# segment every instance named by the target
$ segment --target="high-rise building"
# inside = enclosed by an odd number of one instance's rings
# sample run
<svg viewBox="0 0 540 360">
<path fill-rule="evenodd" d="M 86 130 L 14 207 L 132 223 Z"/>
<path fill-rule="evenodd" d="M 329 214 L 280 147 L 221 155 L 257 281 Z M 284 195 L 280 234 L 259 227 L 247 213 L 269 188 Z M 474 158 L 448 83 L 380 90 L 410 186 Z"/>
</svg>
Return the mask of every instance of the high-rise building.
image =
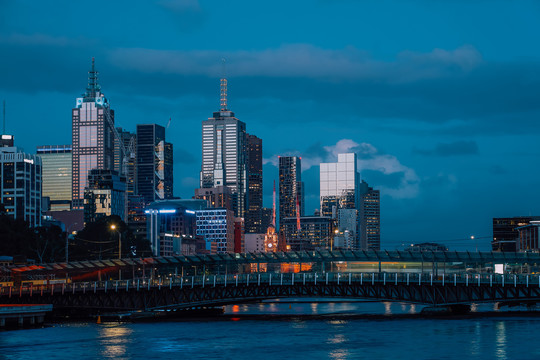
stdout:
<svg viewBox="0 0 540 360">
<path fill-rule="evenodd" d="M 368 186 L 368 184 L 363 180 L 360 185 L 360 244 L 362 250 L 380 250 L 380 191 Z"/>
<path fill-rule="evenodd" d="M 217 186 L 219 187 L 205 188 L 195 189 L 195 194 L 194 198 L 199 199 L 206 200 L 208 203 L 207 208 L 225 208 L 231 210 L 233 209 L 232 199 L 233 199 L 230 189 L 226 186 Z"/>
<path fill-rule="evenodd" d="M 288 246 L 292 251 L 315 250 L 327 250 L 331 249 L 333 236 L 332 231 L 332 222 L 330 217 L 314 216 L 300 217 L 300 229 L 298 229 L 297 217 L 291 217 L 282 219 L 281 228 L 284 234 Z"/>
<path fill-rule="evenodd" d="M 126 198 L 125 194 L 126 188 L 126 177 L 113 170 L 108 170 L 92 169 L 88 175 L 88 184 L 84 196 L 84 219 L 85 223 L 96 222 L 99 218 L 114 215 L 119 216 L 123 221 L 127 221 L 126 206 L 125 202 Z"/>
<path fill-rule="evenodd" d="M 137 189 L 136 184 L 137 177 L 136 176 L 136 156 L 135 152 L 136 146 L 136 134 L 122 129 L 121 127 L 117 127 L 117 132 L 119 139 L 114 138 L 114 170 L 126 177 L 126 191 L 127 195 L 134 195 Z M 124 148 L 129 153 L 127 154 L 122 153 Z M 125 168 L 124 167 L 124 157 L 126 161 Z M 132 154 L 130 150 L 133 150 Z"/>
<path fill-rule="evenodd" d="M 196 210 L 191 208 L 185 201 L 179 200 L 161 200 L 156 202 L 151 203 L 145 211 L 147 218 L 147 237 L 151 245 L 152 251 L 155 256 L 188 255 L 192 255 L 196 253 L 200 253 L 199 248 L 204 248 L 204 239 L 196 234 L 197 229 L 196 224 Z"/>
<path fill-rule="evenodd" d="M 88 174 L 91 169 L 113 170 L 114 166 L 113 160 L 114 138 L 113 130 L 114 122 L 114 112 L 111 108 L 106 97 L 101 92 L 101 88 L 98 82 L 98 74 L 94 66 L 94 59 L 92 59 L 92 66 L 89 72 L 88 86 L 84 95 L 76 100 L 76 106 L 72 110 L 72 209 L 83 209 L 84 190 L 87 186 Z"/>
<path fill-rule="evenodd" d="M 136 148 L 137 162 L 137 190 L 138 194 L 143 196 L 147 204 L 159 200 L 169 199 L 173 197 L 172 154 L 172 144 L 165 143 L 165 127 L 155 124 L 137 124 L 137 144 Z"/>
<path fill-rule="evenodd" d="M 357 170 L 356 153 L 347 153 L 343 154 L 338 154 L 338 163 L 320 163 L 320 196 L 321 216 L 329 216 L 336 219 L 338 215 L 338 209 L 357 209 L 359 205 L 359 174 Z"/>
<path fill-rule="evenodd" d="M 206 249 L 218 253 L 234 253 L 234 234 L 235 230 L 234 219 L 234 215 L 231 210 L 223 209 L 205 209 L 205 210 L 196 210 L 197 222 L 197 235 L 203 236 L 206 242 Z"/>
<path fill-rule="evenodd" d="M 283 219 L 297 216 L 297 208 L 299 209 L 300 217 L 304 215 L 304 196 L 303 192 L 304 188 L 303 183 L 301 180 L 301 158 L 295 156 L 291 157 L 287 156 L 279 156 L 279 212 L 280 230 L 281 228 L 281 223 Z"/>
<path fill-rule="evenodd" d="M 69 211 L 71 207 L 72 191 L 71 187 L 72 181 L 72 149 L 71 145 L 47 145 L 37 147 L 37 154 L 42 158 L 42 196 L 50 198 L 50 211 Z"/>
<path fill-rule="evenodd" d="M 266 229 L 262 228 L 262 215 L 263 195 L 262 191 L 263 181 L 262 150 L 262 139 L 259 138 L 253 135 L 247 134 L 248 166 L 248 207 L 245 218 L 245 229 L 246 233 L 260 233 L 265 231 Z"/>
<path fill-rule="evenodd" d="M 200 188 L 211 188 L 221 186 L 226 186 L 230 188 L 233 195 L 233 209 L 236 217 L 244 217 L 247 209 L 247 193 L 248 189 L 247 168 L 247 151 L 246 128 L 245 123 L 237 119 L 234 113 L 227 108 L 227 79 L 221 79 L 221 104 L 219 112 L 213 112 L 213 117 L 202 122 L 202 165 L 200 175 Z"/>
<path fill-rule="evenodd" d="M 4 207 L 7 215 L 17 219 L 21 219 L 26 221 L 33 227 L 41 226 L 42 174 L 42 162 L 39 156 L 25 153 L 16 147 L 9 147 L 0 147 L 0 202 Z"/>
</svg>

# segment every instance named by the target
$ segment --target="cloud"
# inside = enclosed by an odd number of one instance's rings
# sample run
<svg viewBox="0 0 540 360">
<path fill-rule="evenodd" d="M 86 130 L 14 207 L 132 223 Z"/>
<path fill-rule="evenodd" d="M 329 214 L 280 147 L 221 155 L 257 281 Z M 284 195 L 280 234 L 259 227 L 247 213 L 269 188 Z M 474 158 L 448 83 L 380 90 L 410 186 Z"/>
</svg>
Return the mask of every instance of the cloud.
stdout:
<svg viewBox="0 0 540 360">
<path fill-rule="evenodd" d="M 336 162 L 339 153 L 349 153 L 353 152 L 357 154 L 357 166 L 362 178 L 370 181 L 370 174 L 376 174 L 373 178 L 379 182 L 371 182 L 369 185 L 381 190 L 381 194 L 390 196 L 397 199 L 408 198 L 412 198 L 418 196 L 420 179 L 414 170 L 404 165 L 393 155 L 381 153 L 376 147 L 368 143 L 358 143 L 350 139 L 341 139 L 335 145 L 325 146 L 312 145 L 307 153 L 302 153 L 295 151 L 279 155 L 288 156 L 302 156 L 302 171 L 304 172 L 315 166 L 319 166 L 321 162 Z M 278 154 L 269 158 L 263 159 L 264 164 L 272 164 L 278 167 Z"/>
<path fill-rule="evenodd" d="M 244 50 L 232 51 L 200 50 L 179 51 L 175 50 L 162 50 L 138 48 L 126 48 L 116 49 L 111 52 L 111 62 L 136 71 L 184 75 L 199 75 L 215 77 L 221 74 L 220 58 L 227 58 L 227 74 L 232 77 L 245 77 L 260 76 L 290 78 L 307 78 L 328 79 L 333 81 L 374 80 L 396 83 L 451 76 L 457 73 L 468 72 L 483 62 L 479 52 L 473 46 L 465 46 L 452 50 L 435 49 L 429 53 L 421 53 L 409 51 L 402 52 L 392 61 L 379 61 L 374 59 L 366 52 L 353 47 L 338 49 L 325 49 L 307 44 L 287 44 L 277 48 L 248 51 Z"/>
<path fill-rule="evenodd" d="M 434 149 L 428 150 L 418 149 L 414 148 L 413 151 L 414 153 L 427 156 L 438 156 L 443 157 L 452 156 L 475 155 L 479 154 L 477 142 L 473 141 L 456 141 L 458 142 L 446 143 L 438 143 Z"/>
</svg>

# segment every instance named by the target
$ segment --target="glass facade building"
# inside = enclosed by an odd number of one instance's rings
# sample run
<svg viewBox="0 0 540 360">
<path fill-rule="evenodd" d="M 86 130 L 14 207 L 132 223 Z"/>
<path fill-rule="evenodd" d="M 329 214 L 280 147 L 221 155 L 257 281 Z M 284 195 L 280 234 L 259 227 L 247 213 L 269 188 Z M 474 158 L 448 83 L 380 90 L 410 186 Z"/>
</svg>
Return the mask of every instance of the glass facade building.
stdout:
<svg viewBox="0 0 540 360">
<path fill-rule="evenodd" d="M 50 198 L 50 211 L 67 211 L 71 209 L 72 191 L 71 187 L 72 181 L 72 149 L 71 145 L 47 145 L 37 147 L 37 155 L 41 157 L 42 161 L 42 196 Z"/>
<path fill-rule="evenodd" d="M 234 215 L 231 210 L 223 209 L 207 209 L 196 211 L 197 223 L 197 235 L 204 237 L 206 244 L 206 249 L 212 251 L 215 249 L 215 252 L 220 253 L 234 253 Z"/>
<path fill-rule="evenodd" d="M 360 213 L 360 242 L 362 250 L 380 250 L 380 191 L 368 186 L 369 185 L 363 180 L 360 185 L 360 194 L 361 198 Z"/>
<path fill-rule="evenodd" d="M 330 217 L 313 216 L 309 217 L 300 217 L 300 230 L 298 230 L 296 217 L 284 218 L 280 226 L 285 236 L 287 244 L 292 251 L 315 250 L 329 250 L 332 246 L 333 235 L 332 230 L 332 222 Z"/>
<path fill-rule="evenodd" d="M 297 216 L 297 201 L 301 217 L 304 213 L 304 204 L 303 183 L 301 180 L 301 158 L 299 157 L 279 156 L 279 212 L 280 230 L 281 228 L 281 223 L 283 219 Z"/>
<path fill-rule="evenodd" d="M 248 162 L 248 209 L 245 218 L 245 233 L 261 233 L 265 231 L 262 227 L 263 183 L 262 145 L 262 139 L 259 138 L 253 135 L 247 134 Z"/>
<path fill-rule="evenodd" d="M 173 148 L 171 144 L 165 142 L 165 127 L 155 124 L 141 124 L 137 126 L 137 144 L 136 148 L 137 162 L 137 193 L 143 196 L 147 204 L 159 200 L 169 199 L 173 197 Z"/>
<path fill-rule="evenodd" d="M 0 147 L 0 203 L 2 203 L 8 216 L 27 221 L 33 227 L 41 226 L 42 175 L 42 165 L 40 156 L 25 153 L 21 151 L 16 147 Z"/>
<path fill-rule="evenodd" d="M 321 215 L 337 218 L 339 209 L 357 209 L 359 205 L 359 175 L 357 169 L 357 159 L 355 153 L 347 153 L 343 154 L 338 154 L 338 163 L 320 163 L 320 197 Z"/>
<path fill-rule="evenodd" d="M 118 126 L 117 130 L 121 143 L 115 137 L 114 144 L 114 170 L 126 177 L 126 191 L 128 195 L 134 195 L 136 192 L 136 156 L 135 152 L 136 146 L 136 134 L 126 131 L 119 127 Z M 133 147 L 133 153 L 127 154 L 126 158 L 127 162 L 124 174 L 123 164 L 124 156 L 121 144 L 128 152 L 131 144 Z"/>
<path fill-rule="evenodd" d="M 89 170 L 96 169 L 110 170 L 114 169 L 113 159 L 114 137 L 112 128 L 107 118 L 114 124 L 114 112 L 110 107 L 107 99 L 101 92 L 101 88 L 98 83 L 98 74 L 94 66 L 94 59 L 92 59 L 92 67 L 89 73 L 87 90 L 83 97 L 76 99 L 76 106 L 72 110 L 72 209 L 83 209 L 84 192 L 87 185 Z"/>
<path fill-rule="evenodd" d="M 88 176 L 88 185 L 85 190 L 84 199 L 84 219 L 85 223 L 95 222 L 102 217 L 116 215 L 120 217 L 123 221 L 127 221 L 126 206 L 126 198 L 125 194 L 126 188 L 126 177 L 113 170 L 108 170 L 92 169 Z"/>
</svg>

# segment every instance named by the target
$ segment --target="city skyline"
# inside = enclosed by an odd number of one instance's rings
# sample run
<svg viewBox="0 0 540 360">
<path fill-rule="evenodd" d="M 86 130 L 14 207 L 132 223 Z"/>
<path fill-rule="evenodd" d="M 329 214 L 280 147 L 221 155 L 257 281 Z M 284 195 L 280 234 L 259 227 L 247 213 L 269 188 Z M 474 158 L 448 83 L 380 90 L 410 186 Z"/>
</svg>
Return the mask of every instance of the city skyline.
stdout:
<svg viewBox="0 0 540 360">
<path fill-rule="evenodd" d="M 451 248 L 475 247 L 464 239 L 491 235 L 492 217 L 538 215 L 537 171 L 531 165 L 538 157 L 539 80 L 537 74 L 539 51 L 530 45 L 539 25 L 529 20 L 538 16 L 540 10 L 534 2 L 495 2 L 488 7 L 480 1 L 436 3 L 383 1 L 380 5 L 347 1 L 314 3 L 309 9 L 312 21 L 300 16 L 292 27 L 292 15 L 302 13 L 304 3 L 293 4 L 288 14 L 252 13 L 236 4 L 202 3 L 195 1 L 164 1 L 145 6 L 136 1 L 126 15 L 148 12 L 150 25 L 128 33 L 134 24 L 107 24 L 91 31 L 71 25 L 79 6 L 62 4 L 54 9 L 62 20 L 53 25 L 35 18 L 17 2 L 1 4 L 0 50 L 11 55 L 0 59 L 4 73 L 0 88 L 0 98 L 7 100 L 7 133 L 15 135 L 16 144 L 32 154 L 38 145 L 69 143 L 71 129 L 69 112 L 86 81 L 89 59 L 95 55 L 101 83 L 115 111 L 115 125 L 134 132 L 136 123 L 157 123 L 163 126 L 173 117 L 166 139 L 175 144 L 175 195 L 190 199 L 197 185 L 200 168 L 200 122 L 219 106 L 219 81 L 222 57 L 226 57 L 230 107 L 264 142 L 264 206 L 271 207 L 272 180 L 277 179 L 277 155 L 301 156 L 306 198 L 306 215 L 319 207 L 319 162 L 335 162 L 338 153 L 357 152 L 360 177 L 381 192 L 381 247 L 392 249 L 406 242 L 439 241 Z M 244 16 L 251 33 L 241 37 L 239 24 L 230 24 L 221 37 L 230 39 L 222 43 L 217 41 L 214 17 L 228 15 Z M 268 32 L 261 24 L 282 19 L 284 31 Z M 408 15 L 408 21 L 385 14 L 384 8 L 389 5 Z M 38 14 L 53 11 L 38 3 L 31 8 Z M 326 26 L 315 25 L 323 16 L 332 30 L 325 35 Z M 503 22 L 514 30 L 507 34 L 499 24 Z M 489 249 L 489 240 L 479 240 L 484 250 Z M 342 17 L 339 23 L 330 16 L 337 13 Z M 114 14 L 118 5 L 108 4 Z M 460 13 L 460 24 L 452 21 Z"/>
</svg>

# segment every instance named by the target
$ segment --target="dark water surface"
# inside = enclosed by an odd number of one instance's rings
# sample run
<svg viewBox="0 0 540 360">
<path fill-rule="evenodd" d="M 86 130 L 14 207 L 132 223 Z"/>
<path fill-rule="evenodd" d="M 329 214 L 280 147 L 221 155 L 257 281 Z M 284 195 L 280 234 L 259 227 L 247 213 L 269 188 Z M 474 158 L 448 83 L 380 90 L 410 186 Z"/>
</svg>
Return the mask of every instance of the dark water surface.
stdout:
<svg viewBox="0 0 540 360">
<path fill-rule="evenodd" d="M 468 317 L 458 319 L 391 316 L 362 318 L 361 314 L 407 314 L 419 312 L 418 308 L 400 304 L 362 303 L 338 303 L 270 302 L 272 303 L 231 306 L 226 308 L 226 313 L 232 315 L 221 319 L 188 320 L 147 323 L 65 323 L 43 328 L 0 332 L 0 359 L 154 359 L 339 359 L 540 359 L 540 317 L 516 316 Z M 261 314 L 302 314 L 323 316 L 260 317 L 254 316 Z M 251 313 L 254 317 L 244 318 Z M 328 317 L 324 314 L 335 314 Z"/>
</svg>

